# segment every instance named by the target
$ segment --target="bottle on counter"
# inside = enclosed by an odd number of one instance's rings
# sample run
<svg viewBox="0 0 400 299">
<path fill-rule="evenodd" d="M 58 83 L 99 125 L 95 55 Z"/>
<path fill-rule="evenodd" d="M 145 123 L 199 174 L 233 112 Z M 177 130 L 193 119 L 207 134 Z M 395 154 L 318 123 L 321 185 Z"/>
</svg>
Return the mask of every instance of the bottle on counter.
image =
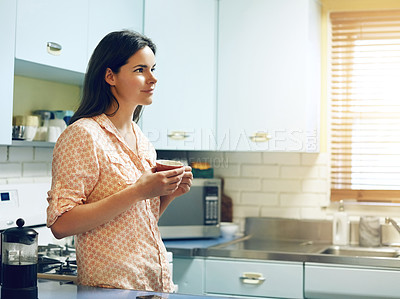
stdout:
<svg viewBox="0 0 400 299">
<path fill-rule="evenodd" d="M 333 238 L 332 243 L 335 245 L 348 245 L 349 243 L 350 231 L 350 222 L 347 214 L 344 210 L 344 204 L 342 199 L 341 201 L 340 199 L 338 212 L 334 213 L 333 218 Z"/>
</svg>

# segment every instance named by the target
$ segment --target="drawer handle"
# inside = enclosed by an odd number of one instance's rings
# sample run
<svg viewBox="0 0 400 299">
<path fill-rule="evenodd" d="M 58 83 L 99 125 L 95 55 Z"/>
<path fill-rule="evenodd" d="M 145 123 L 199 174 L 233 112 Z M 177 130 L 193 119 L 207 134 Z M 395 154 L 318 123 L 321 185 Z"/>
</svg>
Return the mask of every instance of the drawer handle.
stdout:
<svg viewBox="0 0 400 299">
<path fill-rule="evenodd" d="M 59 56 L 61 54 L 62 46 L 60 44 L 53 42 L 47 42 L 47 52 L 52 55 L 57 56 Z"/>
<path fill-rule="evenodd" d="M 254 142 L 267 142 L 271 139 L 271 135 L 265 132 L 258 132 L 249 137 L 250 140 Z"/>
<path fill-rule="evenodd" d="M 168 137 L 174 140 L 183 140 L 187 138 L 188 137 L 190 136 L 185 132 L 183 131 L 172 131 L 169 135 L 168 133 Z"/>
<path fill-rule="evenodd" d="M 262 273 L 248 272 L 244 272 L 240 278 L 241 282 L 247 284 L 253 284 L 253 285 L 257 284 L 261 284 L 266 280 Z"/>
</svg>

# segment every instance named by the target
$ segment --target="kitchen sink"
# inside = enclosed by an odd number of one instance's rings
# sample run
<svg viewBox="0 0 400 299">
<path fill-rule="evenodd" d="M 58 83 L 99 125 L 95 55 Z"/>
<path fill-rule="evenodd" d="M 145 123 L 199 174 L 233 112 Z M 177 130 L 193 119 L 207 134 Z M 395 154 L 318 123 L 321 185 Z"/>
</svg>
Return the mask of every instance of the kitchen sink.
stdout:
<svg viewBox="0 0 400 299">
<path fill-rule="evenodd" d="M 348 247 L 332 246 L 319 253 L 323 254 L 341 256 L 352 256 L 357 257 L 355 256 L 366 257 L 378 257 L 395 258 L 400 257 L 400 251 L 399 249 L 380 247 L 374 248 L 352 247 Z"/>
</svg>

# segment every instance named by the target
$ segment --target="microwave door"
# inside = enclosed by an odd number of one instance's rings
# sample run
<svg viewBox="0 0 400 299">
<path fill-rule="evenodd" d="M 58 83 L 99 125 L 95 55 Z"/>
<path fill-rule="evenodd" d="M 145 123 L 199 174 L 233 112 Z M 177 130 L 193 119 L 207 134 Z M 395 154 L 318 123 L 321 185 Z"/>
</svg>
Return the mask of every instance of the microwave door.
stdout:
<svg viewBox="0 0 400 299">
<path fill-rule="evenodd" d="M 220 217 L 220 179 L 204 180 L 206 179 L 195 179 L 189 192 L 177 198 L 169 205 L 160 218 L 159 223 L 160 232 L 163 239 L 184 238 L 199 238 L 220 237 L 220 231 L 219 225 Z"/>
<path fill-rule="evenodd" d="M 203 200 L 199 200 L 204 197 L 203 194 L 203 188 L 192 188 L 189 192 L 175 199 L 169 205 L 160 218 L 159 222 L 159 226 L 181 226 L 200 225 L 204 225 L 204 213 Z"/>
</svg>

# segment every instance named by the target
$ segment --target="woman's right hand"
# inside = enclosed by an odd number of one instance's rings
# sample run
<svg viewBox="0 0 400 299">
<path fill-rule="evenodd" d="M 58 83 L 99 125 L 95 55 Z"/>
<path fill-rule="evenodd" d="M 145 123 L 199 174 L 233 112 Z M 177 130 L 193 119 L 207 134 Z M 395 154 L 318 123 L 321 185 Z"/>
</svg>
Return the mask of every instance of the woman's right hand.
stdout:
<svg viewBox="0 0 400 299">
<path fill-rule="evenodd" d="M 153 168 L 145 171 L 142 175 L 134 185 L 137 190 L 143 197 L 143 199 L 153 198 L 153 197 L 169 195 L 176 191 L 180 184 L 184 174 L 184 167 L 176 169 L 158 172 Z"/>
</svg>

